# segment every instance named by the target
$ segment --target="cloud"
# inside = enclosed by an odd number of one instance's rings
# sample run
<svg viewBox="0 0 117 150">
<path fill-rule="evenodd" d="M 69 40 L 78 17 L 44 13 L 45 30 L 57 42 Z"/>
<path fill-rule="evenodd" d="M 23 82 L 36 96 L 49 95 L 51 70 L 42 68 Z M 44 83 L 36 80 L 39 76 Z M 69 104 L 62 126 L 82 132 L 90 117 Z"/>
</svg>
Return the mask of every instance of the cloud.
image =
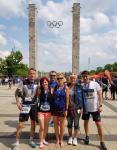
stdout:
<svg viewBox="0 0 117 150">
<path fill-rule="evenodd" d="M 0 45 L 6 45 L 7 44 L 7 40 L 1 33 L 0 35 Z"/>
<path fill-rule="evenodd" d="M 117 20 L 116 13 L 117 15 L 117 8 L 116 10 L 117 0 L 104 0 L 100 2 L 97 0 L 90 0 L 90 2 L 86 0 L 79 0 L 81 8 L 80 27 L 80 66 L 81 70 L 88 68 L 88 60 L 89 56 L 91 59 L 90 65 L 90 69 L 94 69 L 98 66 L 101 66 L 107 63 L 112 63 L 117 60 Z M 39 70 L 48 71 L 53 69 L 59 71 L 71 71 L 72 45 L 72 0 L 62 0 L 58 1 L 50 0 L 32 0 L 37 3 L 39 7 L 39 45 L 38 58 Z M 5 17 L 23 16 L 25 12 L 24 11 L 24 7 L 27 8 L 26 4 L 26 0 L 12 0 L 6 2 L 6 0 L 0 0 L 0 16 Z M 54 21 L 63 20 L 63 26 L 58 29 L 56 28 L 52 29 L 47 26 L 47 20 L 56 20 Z M 16 35 L 15 43 L 18 47 L 22 47 L 23 50 L 27 43 L 20 43 Z M 1 30 L 5 30 L 4 25 L 0 27 L 0 32 L 2 37 L 0 40 L 0 42 L 5 44 L 4 39 L 6 39 L 4 35 Z M 28 63 L 28 50 L 23 52 L 24 58 L 24 62 Z M 18 22 L 13 22 L 12 31 L 20 30 L 16 27 Z M 22 38 L 28 38 L 26 37 L 20 37 Z M 26 41 L 25 39 L 23 40 L 21 41 Z M 11 39 L 10 37 L 7 38 Z"/>
<path fill-rule="evenodd" d="M 4 58 L 10 54 L 10 51 L 8 51 L 0 50 L 0 58 Z"/>
<path fill-rule="evenodd" d="M 110 25 L 110 21 L 108 17 L 108 16 L 101 12 L 99 12 L 94 15 L 94 19 L 96 27 L 104 27 Z"/>
<path fill-rule="evenodd" d="M 54 70 L 52 69 L 60 71 L 69 70 L 70 72 L 71 68 L 71 50 L 67 44 L 66 45 L 62 43 L 61 44 L 50 42 L 46 43 L 40 43 L 40 48 L 39 48 L 40 50 L 38 54 L 39 69 L 42 70 L 47 71 Z"/>
<path fill-rule="evenodd" d="M 25 0 L 8 0 L 10 1 L 6 0 L 0 0 L 0 16 L 3 17 L 8 18 L 14 16 L 24 16 L 25 15 L 23 7 L 25 7 L 23 5 L 25 4 Z"/>
</svg>

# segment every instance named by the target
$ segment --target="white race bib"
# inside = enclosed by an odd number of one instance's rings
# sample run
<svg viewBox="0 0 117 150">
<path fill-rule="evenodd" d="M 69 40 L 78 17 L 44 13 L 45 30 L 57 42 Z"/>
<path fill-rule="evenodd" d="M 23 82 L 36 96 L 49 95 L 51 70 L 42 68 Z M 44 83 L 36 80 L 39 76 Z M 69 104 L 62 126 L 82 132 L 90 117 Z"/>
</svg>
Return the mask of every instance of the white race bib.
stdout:
<svg viewBox="0 0 117 150">
<path fill-rule="evenodd" d="M 26 105 L 23 105 L 22 108 L 23 109 L 19 112 L 22 114 L 28 114 L 30 111 L 31 107 Z"/>
<path fill-rule="evenodd" d="M 25 101 L 32 101 L 32 98 L 30 97 L 25 97 Z"/>
</svg>

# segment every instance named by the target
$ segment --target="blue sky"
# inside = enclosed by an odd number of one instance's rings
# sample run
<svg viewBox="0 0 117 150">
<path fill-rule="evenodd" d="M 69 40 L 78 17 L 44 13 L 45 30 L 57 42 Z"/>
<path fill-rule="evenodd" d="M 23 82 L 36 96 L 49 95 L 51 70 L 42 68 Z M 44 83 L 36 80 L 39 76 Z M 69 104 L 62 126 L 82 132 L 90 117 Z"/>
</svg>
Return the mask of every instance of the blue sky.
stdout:
<svg viewBox="0 0 117 150">
<path fill-rule="evenodd" d="M 38 69 L 41 71 L 49 71 L 53 69 L 57 71 L 71 71 L 71 61 L 72 55 L 71 57 L 72 50 L 71 52 L 72 42 L 72 12 L 71 14 L 73 2 L 77 1 L 80 2 L 81 7 L 80 30 L 80 70 L 89 69 L 95 69 L 99 66 L 103 66 L 108 63 L 112 63 L 117 61 L 117 11 L 116 7 L 117 5 L 117 0 L 78 0 L 32 0 L 33 3 L 36 3 L 39 9 L 38 20 Z M 0 0 L 0 56 L 3 58 L 9 54 L 13 47 L 17 50 L 21 50 L 24 57 L 23 62 L 28 64 L 29 59 L 28 52 L 28 0 Z M 47 25 L 47 20 L 62 20 L 64 24 L 61 28 L 57 29 L 50 29 Z M 88 60 L 90 57 L 90 64 L 88 64 Z"/>
</svg>

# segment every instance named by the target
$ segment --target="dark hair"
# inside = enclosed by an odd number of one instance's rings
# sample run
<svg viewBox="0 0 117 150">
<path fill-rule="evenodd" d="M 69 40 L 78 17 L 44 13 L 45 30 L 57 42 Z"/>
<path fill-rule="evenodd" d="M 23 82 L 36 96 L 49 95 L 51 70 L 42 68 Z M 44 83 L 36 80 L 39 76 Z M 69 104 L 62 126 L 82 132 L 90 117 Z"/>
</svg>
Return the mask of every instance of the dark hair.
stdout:
<svg viewBox="0 0 117 150">
<path fill-rule="evenodd" d="M 82 71 L 81 75 L 89 75 L 89 72 L 87 70 L 83 70 L 85 71 Z"/>
<path fill-rule="evenodd" d="M 36 72 L 36 69 L 34 68 L 29 68 L 29 72 L 30 71 L 32 70 Z"/>
<path fill-rule="evenodd" d="M 57 72 L 53 70 L 49 72 L 49 75 L 53 74 L 51 73 L 56 73 L 57 75 Z"/>
</svg>

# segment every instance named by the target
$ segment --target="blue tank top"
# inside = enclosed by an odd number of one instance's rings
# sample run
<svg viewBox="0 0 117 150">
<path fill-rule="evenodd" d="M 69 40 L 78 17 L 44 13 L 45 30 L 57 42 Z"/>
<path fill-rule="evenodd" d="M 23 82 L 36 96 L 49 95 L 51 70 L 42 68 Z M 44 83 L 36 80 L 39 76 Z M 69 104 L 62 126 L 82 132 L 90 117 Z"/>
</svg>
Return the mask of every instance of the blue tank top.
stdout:
<svg viewBox="0 0 117 150">
<path fill-rule="evenodd" d="M 54 97 L 52 104 L 52 109 L 55 110 L 59 110 L 57 111 L 61 110 L 59 111 L 64 111 L 66 107 L 66 98 L 65 85 L 63 85 L 62 88 L 59 89 L 55 87 L 55 89 L 53 93 L 53 97 Z"/>
</svg>

